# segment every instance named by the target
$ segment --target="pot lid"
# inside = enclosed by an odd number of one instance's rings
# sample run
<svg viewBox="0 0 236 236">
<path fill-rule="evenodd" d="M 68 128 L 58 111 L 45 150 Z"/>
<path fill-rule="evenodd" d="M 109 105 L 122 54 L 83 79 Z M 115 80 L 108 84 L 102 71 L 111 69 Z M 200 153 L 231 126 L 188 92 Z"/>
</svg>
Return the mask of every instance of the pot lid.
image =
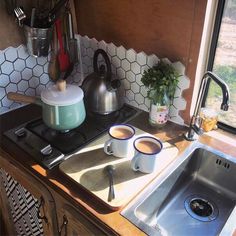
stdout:
<svg viewBox="0 0 236 236">
<path fill-rule="evenodd" d="M 47 88 L 41 92 L 41 100 L 45 103 L 49 105 L 60 106 L 72 105 L 82 100 L 84 96 L 84 93 L 82 89 L 76 85 L 66 84 L 66 81 L 62 80 L 58 80 L 57 83 Z"/>
</svg>

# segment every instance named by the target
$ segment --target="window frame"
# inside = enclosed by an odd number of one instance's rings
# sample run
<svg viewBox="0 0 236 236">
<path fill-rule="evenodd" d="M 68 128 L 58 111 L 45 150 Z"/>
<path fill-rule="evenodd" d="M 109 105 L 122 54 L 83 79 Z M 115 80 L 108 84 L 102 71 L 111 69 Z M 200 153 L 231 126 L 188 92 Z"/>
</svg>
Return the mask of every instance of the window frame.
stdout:
<svg viewBox="0 0 236 236">
<path fill-rule="evenodd" d="M 212 36 L 210 44 L 210 48 L 208 57 L 207 70 L 208 71 L 212 71 L 214 63 L 215 55 L 217 47 L 218 40 L 221 26 L 221 23 L 225 7 L 225 4 L 226 0 L 219 0 L 218 3 L 214 25 Z M 218 127 L 226 131 L 231 133 L 236 134 L 236 128 L 233 127 L 219 121 L 218 120 L 217 126 L 218 124 Z M 210 79 L 209 79 L 206 85 L 205 94 L 203 95 L 202 106 L 203 107 L 205 107 L 206 101 L 208 94 L 209 89 L 211 81 Z"/>
</svg>

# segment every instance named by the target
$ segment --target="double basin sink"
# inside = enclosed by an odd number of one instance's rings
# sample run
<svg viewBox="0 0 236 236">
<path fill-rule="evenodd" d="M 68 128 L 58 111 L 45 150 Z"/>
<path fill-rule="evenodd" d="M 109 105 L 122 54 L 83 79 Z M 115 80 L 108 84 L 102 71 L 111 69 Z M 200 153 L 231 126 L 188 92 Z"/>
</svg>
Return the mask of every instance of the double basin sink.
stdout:
<svg viewBox="0 0 236 236">
<path fill-rule="evenodd" d="M 183 236 L 192 235 L 231 235 L 236 227 L 236 158 L 225 154 L 198 142 L 194 142 L 184 153 L 163 172 L 157 178 L 154 182 L 150 185 L 120 213 L 147 234 L 150 235 L 179 235 Z"/>
</svg>

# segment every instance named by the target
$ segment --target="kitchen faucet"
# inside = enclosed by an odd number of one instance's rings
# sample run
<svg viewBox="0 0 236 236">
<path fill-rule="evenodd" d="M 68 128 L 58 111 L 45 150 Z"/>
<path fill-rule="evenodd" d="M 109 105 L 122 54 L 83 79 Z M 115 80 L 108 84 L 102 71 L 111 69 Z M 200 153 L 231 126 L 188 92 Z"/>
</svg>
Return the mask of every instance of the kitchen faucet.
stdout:
<svg viewBox="0 0 236 236">
<path fill-rule="evenodd" d="M 223 100 L 220 108 L 224 111 L 227 111 L 229 106 L 229 89 L 227 85 L 223 80 L 213 73 L 209 71 L 204 74 L 204 75 L 201 81 L 196 103 L 193 115 L 191 119 L 189 129 L 187 133 L 185 134 L 185 138 L 189 141 L 193 141 L 197 139 L 198 135 L 201 135 L 203 132 L 201 128 L 201 123 L 202 119 L 200 116 L 200 111 L 202 103 L 206 88 L 208 80 L 211 79 L 215 81 L 221 88 L 223 96 Z"/>
</svg>

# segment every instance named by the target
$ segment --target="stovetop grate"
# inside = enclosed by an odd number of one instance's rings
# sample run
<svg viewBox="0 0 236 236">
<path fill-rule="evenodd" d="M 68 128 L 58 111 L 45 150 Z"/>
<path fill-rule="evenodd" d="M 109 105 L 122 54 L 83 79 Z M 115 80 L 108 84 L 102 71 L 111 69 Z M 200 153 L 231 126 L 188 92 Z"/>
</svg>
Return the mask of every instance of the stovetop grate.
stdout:
<svg viewBox="0 0 236 236">
<path fill-rule="evenodd" d="M 92 114 L 88 115 L 86 119 L 83 124 L 76 128 L 65 133 L 60 132 L 47 127 L 43 122 L 42 119 L 38 119 L 27 124 L 25 129 L 27 129 L 55 147 L 64 154 L 70 154 L 75 151 L 80 149 L 95 139 L 109 129 L 110 126 L 116 123 L 124 122 L 125 121 L 136 114 L 137 110 L 129 106 L 125 105 L 122 109 L 118 111 L 111 114 L 105 115 Z"/>
<path fill-rule="evenodd" d="M 65 157 L 78 151 L 86 145 L 101 135 L 108 130 L 110 126 L 118 123 L 122 123 L 126 122 L 136 115 L 139 112 L 134 108 L 125 104 L 120 110 L 109 115 L 87 114 L 86 119 L 80 126 L 72 130 L 63 133 L 59 131 L 54 130 L 46 126 L 41 118 L 28 122 L 6 132 L 5 131 L 5 135 L 12 141 L 33 157 L 38 163 L 49 169 L 59 164 Z"/>
</svg>

